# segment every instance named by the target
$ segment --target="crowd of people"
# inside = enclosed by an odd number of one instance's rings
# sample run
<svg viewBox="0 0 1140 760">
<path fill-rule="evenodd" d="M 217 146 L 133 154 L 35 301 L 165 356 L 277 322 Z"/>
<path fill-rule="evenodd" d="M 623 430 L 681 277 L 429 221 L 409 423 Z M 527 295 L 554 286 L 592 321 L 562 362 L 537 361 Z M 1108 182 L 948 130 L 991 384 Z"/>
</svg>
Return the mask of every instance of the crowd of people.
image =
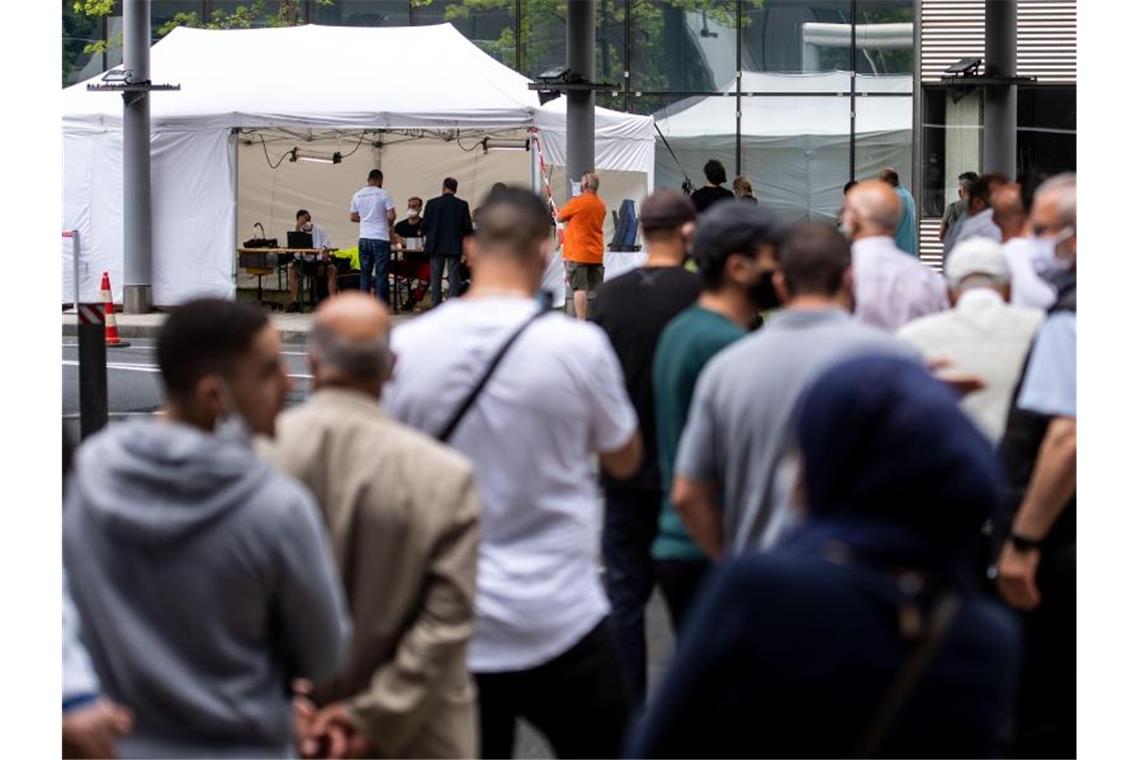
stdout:
<svg viewBox="0 0 1140 760">
<path fill-rule="evenodd" d="M 424 209 L 424 223 L 455 217 L 472 280 L 466 294 L 398 327 L 368 290 L 331 297 L 319 306 L 307 351 L 313 391 L 301 405 L 283 410 L 289 387 L 278 334 L 261 312 L 234 301 L 195 300 L 171 312 L 156 345 L 166 403 L 158 419 L 116 423 L 65 455 L 63 751 L 71 757 L 512 757 L 519 718 L 536 727 L 559 757 L 954 756 L 1075 756 L 1076 400 L 1076 176 L 1058 175 L 1038 188 L 1026 213 L 1020 187 L 994 174 L 967 180 L 943 275 L 895 243 L 912 206 L 892 170 L 848 187 L 838 225 L 786 222 L 755 198 L 734 197 L 717 167 L 698 193 L 656 191 L 639 208 L 645 263 L 604 283 L 594 261 L 573 259 L 575 319 L 549 309 L 538 291 L 554 248 L 549 205 L 527 189 L 499 187 L 483 200 L 472 236 L 452 184 Z M 678 646 L 658 688 L 648 685 L 645 608 L 660 587 Z M 597 178 L 587 174 L 565 221 L 597 216 Z M 363 219 L 393 214 L 385 198 L 371 190 L 353 202 L 367 246 Z M 383 261 L 385 245 L 369 245 L 369 261 Z"/>
</svg>

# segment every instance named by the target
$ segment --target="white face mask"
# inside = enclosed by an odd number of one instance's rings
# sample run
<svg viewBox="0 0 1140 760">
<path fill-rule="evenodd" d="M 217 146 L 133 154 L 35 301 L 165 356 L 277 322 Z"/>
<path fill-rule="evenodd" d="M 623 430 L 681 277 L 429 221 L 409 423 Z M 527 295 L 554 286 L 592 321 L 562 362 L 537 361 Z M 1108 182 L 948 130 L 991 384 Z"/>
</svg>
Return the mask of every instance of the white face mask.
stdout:
<svg viewBox="0 0 1140 760">
<path fill-rule="evenodd" d="M 420 211 L 417 209 L 408 209 L 407 214 L 408 218 L 413 219 L 420 217 Z"/>
<path fill-rule="evenodd" d="M 1073 234 L 1071 229 L 1067 228 L 1058 235 L 1030 237 L 1032 247 L 1032 262 L 1035 270 L 1039 274 L 1068 270 L 1072 268 L 1072 261 L 1069 257 L 1058 254 L 1057 247 L 1068 240 Z"/>
</svg>

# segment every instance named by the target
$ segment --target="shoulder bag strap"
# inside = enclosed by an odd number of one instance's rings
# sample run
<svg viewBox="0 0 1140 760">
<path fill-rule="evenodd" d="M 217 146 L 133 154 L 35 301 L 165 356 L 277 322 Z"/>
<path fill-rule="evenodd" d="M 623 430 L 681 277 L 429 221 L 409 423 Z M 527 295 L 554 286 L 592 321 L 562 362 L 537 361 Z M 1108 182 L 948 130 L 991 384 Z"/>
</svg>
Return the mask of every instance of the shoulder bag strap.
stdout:
<svg viewBox="0 0 1140 760">
<path fill-rule="evenodd" d="M 907 658 L 879 707 L 872 722 L 860 742 L 855 756 L 860 758 L 873 757 L 881 751 L 883 741 L 913 690 L 926 672 L 940 649 L 946 634 L 961 605 L 961 598 L 955 593 L 950 592 L 941 596 L 933 607 L 930 624 L 921 640 L 917 643 Z"/>
<path fill-rule="evenodd" d="M 436 436 L 439 441 L 447 443 L 464 417 L 474 404 L 509 349 L 529 326 L 547 313 L 547 309 L 541 308 L 530 317 L 513 332 L 503 344 L 489 363 L 483 374 L 450 418 L 448 422 Z"/>
</svg>

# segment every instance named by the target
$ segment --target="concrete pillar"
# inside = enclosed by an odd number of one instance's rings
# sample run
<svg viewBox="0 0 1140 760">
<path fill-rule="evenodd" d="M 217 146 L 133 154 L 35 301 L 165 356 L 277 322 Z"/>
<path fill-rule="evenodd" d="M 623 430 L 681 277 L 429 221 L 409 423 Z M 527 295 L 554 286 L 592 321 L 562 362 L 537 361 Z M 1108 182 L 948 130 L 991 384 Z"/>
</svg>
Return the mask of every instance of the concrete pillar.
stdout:
<svg viewBox="0 0 1140 760">
<path fill-rule="evenodd" d="M 986 85 L 984 89 L 984 122 L 982 166 L 985 172 L 1001 172 L 1014 179 L 1016 173 L 1016 151 L 1017 89 L 1015 85 Z M 985 7 L 985 59 L 987 76 L 1011 77 L 1016 75 L 1017 0 L 987 0 Z"/>
<path fill-rule="evenodd" d="M 567 126 L 567 196 L 571 191 L 571 183 L 578 181 L 583 173 L 594 168 L 594 145 L 595 123 L 594 116 L 595 96 L 593 91 L 568 91 L 566 112 Z M 567 5 L 567 62 L 571 75 L 576 75 L 589 82 L 595 81 L 595 0 L 568 0 Z"/>
<path fill-rule="evenodd" d="M 144 313 L 150 311 L 153 303 L 152 286 L 152 250 L 149 93 L 144 92 L 124 93 L 123 140 L 124 279 L 124 313 Z M 124 68 L 132 71 L 132 82 L 149 81 L 150 21 L 150 0 L 128 0 L 123 3 L 124 19 Z"/>
</svg>

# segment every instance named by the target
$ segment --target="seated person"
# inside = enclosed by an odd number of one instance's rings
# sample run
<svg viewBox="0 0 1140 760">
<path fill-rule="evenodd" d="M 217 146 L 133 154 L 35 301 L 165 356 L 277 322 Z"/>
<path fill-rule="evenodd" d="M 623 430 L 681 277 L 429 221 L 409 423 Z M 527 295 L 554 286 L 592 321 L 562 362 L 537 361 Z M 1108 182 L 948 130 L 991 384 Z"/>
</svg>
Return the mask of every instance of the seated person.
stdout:
<svg viewBox="0 0 1140 760">
<path fill-rule="evenodd" d="M 289 270 L 289 283 L 291 302 L 285 311 L 296 312 L 301 311 L 300 300 L 300 276 L 316 277 L 318 282 L 324 280 L 327 284 L 327 291 L 321 297 L 338 293 L 337 268 L 330 262 L 329 249 L 331 248 L 329 236 L 323 227 L 312 222 L 311 214 L 307 210 L 301 209 L 296 214 L 296 230 L 309 233 L 312 237 L 314 248 L 322 249 L 319 254 L 295 254 Z"/>
<path fill-rule="evenodd" d="M 422 215 L 423 202 L 422 198 L 414 196 L 408 199 L 408 208 L 406 218 L 395 224 L 396 244 L 405 249 L 402 261 L 397 264 L 396 272 L 399 276 L 407 278 L 409 282 L 409 297 L 403 306 L 403 311 L 411 311 L 415 305 L 425 294 L 427 285 L 430 281 L 430 260 L 422 251 L 422 240 L 424 236 L 424 229 Z M 420 238 L 419 251 L 407 251 L 407 238 Z M 412 280 L 416 281 L 414 285 L 410 284 Z"/>
</svg>

